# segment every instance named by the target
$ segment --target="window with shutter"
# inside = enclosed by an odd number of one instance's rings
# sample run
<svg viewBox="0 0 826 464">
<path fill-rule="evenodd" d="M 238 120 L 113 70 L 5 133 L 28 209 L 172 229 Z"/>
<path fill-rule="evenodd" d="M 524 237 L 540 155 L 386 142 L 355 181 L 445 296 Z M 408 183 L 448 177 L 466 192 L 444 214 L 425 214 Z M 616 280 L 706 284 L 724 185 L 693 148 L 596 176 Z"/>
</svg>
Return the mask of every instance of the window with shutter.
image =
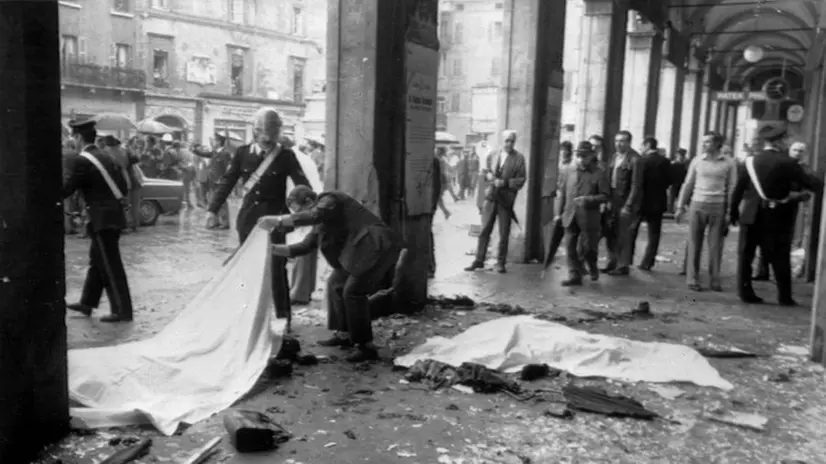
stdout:
<svg viewBox="0 0 826 464">
<path fill-rule="evenodd" d="M 87 42 L 85 37 L 80 37 L 78 40 L 78 63 L 87 63 Z"/>
<path fill-rule="evenodd" d="M 458 57 L 454 59 L 453 64 L 453 68 L 452 72 L 453 76 L 458 77 L 464 76 L 463 75 L 463 64 L 462 59 Z"/>
<path fill-rule="evenodd" d="M 450 110 L 452 112 L 460 112 L 461 108 L 461 94 L 459 93 L 453 93 L 452 95 L 451 93 Z"/>
<path fill-rule="evenodd" d="M 500 74 L 500 61 L 499 57 L 493 57 L 491 63 L 491 77 L 498 77 Z"/>
<path fill-rule="evenodd" d="M 236 23 L 245 23 L 244 4 L 244 0 L 229 0 L 229 11 L 230 21 Z"/>
<path fill-rule="evenodd" d="M 453 40 L 453 42 L 459 44 L 463 43 L 463 23 L 460 21 L 456 21 L 455 26 Z"/>
<path fill-rule="evenodd" d="M 120 13 L 130 13 L 130 0 L 113 0 L 113 10 Z"/>
</svg>

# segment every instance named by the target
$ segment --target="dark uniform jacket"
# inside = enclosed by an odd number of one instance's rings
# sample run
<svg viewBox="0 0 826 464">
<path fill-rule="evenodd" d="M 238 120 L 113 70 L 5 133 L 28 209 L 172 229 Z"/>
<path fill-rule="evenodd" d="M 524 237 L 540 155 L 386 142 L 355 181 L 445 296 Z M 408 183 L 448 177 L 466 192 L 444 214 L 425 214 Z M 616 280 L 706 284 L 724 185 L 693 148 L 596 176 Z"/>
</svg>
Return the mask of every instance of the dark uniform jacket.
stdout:
<svg viewBox="0 0 826 464">
<path fill-rule="evenodd" d="M 354 276 L 359 276 L 368 271 L 388 253 L 398 252 L 401 248 L 401 241 L 395 232 L 384 224 L 382 220 L 353 198 L 345 193 L 338 191 L 333 191 L 320 194 L 316 204 L 311 210 L 291 215 L 295 226 L 314 225 L 312 230 L 300 243 L 289 246 L 291 256 L 305 255 L 315 249 L 319 249 L 332 268 L 341 269 Z"/>
<path fill-rule="evenodd" d="M 561 217 L 562 225 L 569 228 L 575 221 L 581 230 L 600 229 L 600 205 L 609 200 L 610 190 L 607 177 L 596 164 L 590 167 L 581 167 L 573 164 L 569 164 L 563 167 L 560 174 L 559 190 L 556 200 L 556 209 Z M 576 205 L 574 199 L 582 196 L 584 200 L 583 205 Z"/>
<path fill-rule="evenodd" d="M 213 184 L 217 184 L 221 179 L 228 169 L 232 159 L 232 154 L 230 149 L 227 145 L 215 151 L 193 150 L 193 153 L 201 157 L 211 159 L 208 169 L 208 181 Z"/>
<path fill-rule="evenodd" d="M 310 185 L 293 150 L 278 146 L 278 153 L 251 192 L 246 194 L 237 218 L 237 229 L 241 238 L 246 237 L 255 225 L 260 217 L 268 215 L 280 215 L 289 213 L 286 203 L 287 178 L 290 177 L 295 185 Z M 228 168 L 218 182 L 213 199 L 210 203 L 208 211 L 217 214 L 239 181 L 246 183 L 267 156 L 255 143 L 239 147 L 232 158 Z"/>
<path fill-rule="evenodd" d="M 122 202 L 115 197 L 103 176 L 93 164 L 79 154 L 64 156 L 63 197 L 67 198 L 77 191 L 81 192 L 88 210 L 89 226 L 92 232 L 98 232 L 104 230 L 122 230 L 127 226 Z M 102 152 L 91 143 L 83 149 L 96 158 L 109 174 L 124 196 L 127 192 L 127 186 L 120 167 L 112 157 Z"/>
<path fill-rule="evenodd" d="M 612 192 L 612 206 L 617 214 L 624 207 L 629 209 L 632 214 L 639 214 L 642 201 L 643 177 L 642 173 L 641 158 L 639 154 L 633 150 L 629 150 L 621 164 L 615 168 L 616 160 L 616 154 L 610 161 L 605 168 L 606 172 Z M 614 176 L 616 176 L 616 181 L 614 184 Z"/>
<path fill-rule="evenodd" d="M 767 149 L 752 157 L 754 165 L 754 170 L 767 199 L 775 202 L 786 199 L 797 187 L 812 191 L 816 191 L 822 188 L 822 182 L 814 176 L 806 173 L 802 166 L 796 161 L 785 153 L 775 149 Z M 744 165 L 741 172 L 734 190 L 732 200 L 732 205 L 739 205 L 739 208 L 731 208 L 730 216 L 733 222 L 738 222 L 744 225 L 756 225 L 758 213 L 761 208 L 771 213 L 770 223 L 779 227 L 794 227 L 796 207 L 794 203 L 776 204 L 774 208 L 770 208 L 760 196 L 753 184 Z"/>
<path fill-rule="evenodd" d="M 640 214 L 662 214 L 667 210 L 668 202 L 667 193 L 671 183 L 671 171 L 672 169 L 670 160 L 655 151 L 653 151 L 641 157 L 642 175 L 642 197 L 641 201 Z"/>
</svg>

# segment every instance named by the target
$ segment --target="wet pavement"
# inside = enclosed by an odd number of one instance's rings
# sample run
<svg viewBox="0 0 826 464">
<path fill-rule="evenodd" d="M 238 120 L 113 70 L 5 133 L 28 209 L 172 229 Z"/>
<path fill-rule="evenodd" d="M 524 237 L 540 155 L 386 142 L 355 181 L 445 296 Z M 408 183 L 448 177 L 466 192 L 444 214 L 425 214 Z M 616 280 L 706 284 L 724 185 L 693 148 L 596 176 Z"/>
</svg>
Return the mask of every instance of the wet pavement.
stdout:
<svg viewBox="0 0 826 464">
<path fill-rule="evenodd" d="M 485 311 L 452 311 L 429 309 L 420 315 L 376 321 L 377 341 L 388 361 L 360 367 L 335 362 L 299 369 L 292 378 L 266 381 L 242 402 L 243 406 L 269 412 L 296 436 L 279 451 L 263 456 L 238 457 L 226 446 L 217 461 L 235 462 L 347 463 L 351 462 L 466 463 L 546 463 L 567 462 L 690 463 L 698 462 L 773 463 L 794 459 L 810 463 L 826 463 L 826 394 L 822 367 L 805 362 L 805 355 L 710 361 L 737 388 L 728 393 L 679 384 L 685 395 L 668 401 L 643 384 L 595 381 L 611 390 L 631 395 L 650 408 L 680 423 L 644 422 L 582 414 L 570 422 L 543 416 L 544 408 L 499 396 L 424 391 L 420 386 L 399 384 L 401 374 L 391 371 L 390 359 L 434 335 L 453 336 L 473 325 L 502 315 Z M 438 267 L 430 294 L 466 294 L 477 301 L 518 304 L 532 313 L 574 318 L 585 310 L 620 312 L 636 307 L 640 301 L 648 301 L 654 313 L 667 313 L 670 317 L 630 323 L 611 321 L 581 324 L 575 328 L 640 340 L 682 343 L 721 343 L 775 355 L 781 345 L 807 346 L 812 285 L 795 285 L 800 308 L 742 305 L 733 293 L 736 231 L 727 238 L 722 293 L 689 291 L 678 271 L 685 241 L 685 225 L 666 223 L 660 255 L 654 272 L 633 271 L 630 277 L 607 277 L 573 290 L 559 286 L 566 274 L 561 256 L 542 280 L 539 264 L 512 264 L 504 276 L 491 271 L 463 272 L 477 241 L 468 234 L 478 217 L 472 200 L 456 204 L 446 200 L 454 213 L 448 221 L 438 212 L 435 225 Z M 134 324 L 108 325 L 72 314 L 67 317 L 70 347 L 100 346 L 147 337 L 163 328 L 209 280 L 233 248 L 228 231 L 205 231 L 203 210 L 190 210 L 124 237 L 122 246 L 136 308 Z M 193 425 L 180 436 L 156 438 L 154 456 L 138 462 L 172 462 L 208 439 L 224 433 L 219 418 Z M 295 326 L 308 351 L 336 357 L 340 353 L 312 346 L 312 340 L 325 336 L 325 320 L 317 294 L 308 308 L 297 308 Z M 759 413 L 770 420 L 765 432 L 748 431 L 699 419 L 704 412 L 720 409 Z M 87 241 L 69 237 L 66 244 L 68 301 L 78 298 L 86 265 Z M 72 453 L 72 449 L 92 449 L 104 434 L 64 441 L 64 463 L 100 461 L 101 452 Z M 773 284 L 757 283 L 757 292 L 768 301 L 774 301 Z M 791 374 L 788 382 L 771 382 L 766 379 L 781 371 Z M 108 433 L 152 435 L 148 430 L 127 430 Z M 640 254 L 646 234 L 642 231 L 637 249 Z"/>
</svg>

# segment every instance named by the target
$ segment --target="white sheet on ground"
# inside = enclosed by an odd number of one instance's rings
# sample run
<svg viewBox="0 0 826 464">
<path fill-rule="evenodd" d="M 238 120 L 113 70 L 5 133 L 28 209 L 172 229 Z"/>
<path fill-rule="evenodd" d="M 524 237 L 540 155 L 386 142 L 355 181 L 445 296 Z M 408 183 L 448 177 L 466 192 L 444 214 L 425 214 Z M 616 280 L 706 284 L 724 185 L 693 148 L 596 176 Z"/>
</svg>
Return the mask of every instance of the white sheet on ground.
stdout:
<svg viewBox="0 0 826 464">
<path fill-rule="evenodd" d="M 285 323 L 274 318 L 270 285 L 270 259 L 268 234 L 257 227 L 236 255 L 169 325 L 154 337 L 142 341 L 113 346 L 69 351 L 69 390 L 71 400 L 84 406 L 70 410 L 75 425 L 93 428 L 129 425 L 150 422 L 164 434 L 172 435 L 180 423 L 195 423 L 227 408 L 252 388 L 265 369 L 274 344 L 279 342 Z"/>
<path fill-rule="evenodd" d="M 395 364 L 409 368 L 418 360 L 432 359 L 457 367 L 464 362 L 478 363 L 492 369 L 515 373 L 528 364 L 545 364 L 581 377 L 601 377 L 634 382 L 685 382 L 728 390 L 734 388 L 696 350 L 683 345 L 654 342 L 642 342 L 579 331 L 557 323 L 539 320 L 529 316 L 514 316 L 494 320 L 474 326 L 453 338 L 433 337 L 414 349 L 407 355 L 396 358 Z"/>
</svg>

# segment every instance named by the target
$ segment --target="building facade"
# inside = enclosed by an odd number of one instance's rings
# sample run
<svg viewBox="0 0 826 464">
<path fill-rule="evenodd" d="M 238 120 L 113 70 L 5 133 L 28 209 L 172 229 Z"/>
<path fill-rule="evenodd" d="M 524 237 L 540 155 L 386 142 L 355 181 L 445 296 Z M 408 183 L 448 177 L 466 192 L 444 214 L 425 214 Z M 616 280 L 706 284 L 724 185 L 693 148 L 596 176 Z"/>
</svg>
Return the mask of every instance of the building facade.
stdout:
<svg viewBox="0 0 826 464">
<path fill-rule="evenodd" d="M 437 129 L 447 131 L 465 143 L 472 143 L 485 138 L 496 131 L 497 109 L 499 104 L 491 103 L 497 101 L 502 73 L 503 27 L 504 12 L 503 3 L 486 0 L 456 0 L 440 2 L 439 35 L 440 40 L 439 97 L 437 120 Z"/>
<path fill-rule="evenodd" d="M 313 84 L 314 77 L 324 74 L 323 45 L 308 35 L 309 18 L 326 14 L 318 1 L 290 0 L 265 1 L 247 0 L 138 0 L 140 42 L 138 46 L 140 59 L 147 74 L 146 116 L 180 129 L 184 138 L 204 142 L 215 132 L 226 133 L 236 140 L 249 140 L 251 136 L 251 119 L 255 111 L 262 106 L 275 107 L 283 117 L 285 134 L 294 136 L 301 119 L 305 105 L 304 99 Z"/>
<path fill-rule="evenodd" d="M 132 7 L 127 1 L 109 0 L 59 1 L 61 77 L 61 102 L 63 124 L 73 118 L 82 118 L 105 112 L 123 113 L 136 120 L 144 117 L 144 93 L 146 85 L 146 75 L 134 59 L 135 44 L 138 40 L 138 27 Z"/>
</svg>

